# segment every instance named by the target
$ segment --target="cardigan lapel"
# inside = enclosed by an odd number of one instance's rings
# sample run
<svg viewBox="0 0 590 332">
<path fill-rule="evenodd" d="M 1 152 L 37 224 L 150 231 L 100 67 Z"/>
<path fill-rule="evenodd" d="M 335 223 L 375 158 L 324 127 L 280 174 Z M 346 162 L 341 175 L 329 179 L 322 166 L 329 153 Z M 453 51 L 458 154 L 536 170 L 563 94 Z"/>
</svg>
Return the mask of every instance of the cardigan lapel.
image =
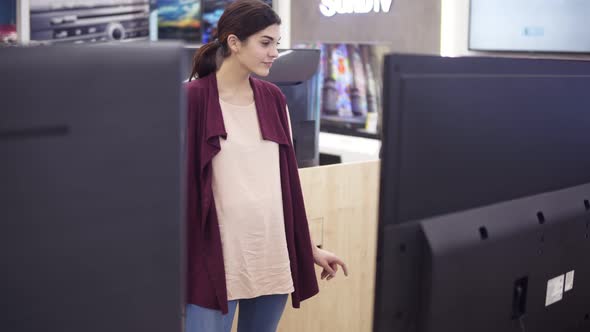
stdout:
<svg viewBox="0 0 590 332">
<path fill-rule="evenodd" d="M 200 97 L 204 99 L 199 104 L 202 109 L 198 112 L 202 114 L 201 121 L 201 131 L 204 135 L 201 144 L 201 151 L 199 161 L 199 176 L 205 188 L 211 188 L 211 183 L 212 179 L 211 174 L 212 170 L 210 166 L 211 160 L 221 149 L 219 137 L 228 138 L 223 119 L 220 105 L 215 74 L 211 74 L 199 80 L 204 80 L 203 85 L 204 90 Z M 202 192 L 203 204 L 203 208 L 201 212 L 201 230 L 204 232 L 207 225 L 208 216 L 213 198 L 212 190 L 206 190 Z"/>
<path fill-rule="evenodd" d="M 255 102 L 261 133 L 264 140 L 274 141 L 280 145 L 291 146 L 290 134 L 282 125 L 279 112 L 284 112 L 286 115 L 286 111 L 281 104 L 271 97 L 273 95 L 269 89 L 258 79 L 250 77 L 250 83 L 253 89 Z"/>
<path fill-rule="evenodd" d="M 262 84 L 259 79 L 251 77 L 249 79 L 253 91 L 255 104 L 257 112 L 259 124 L 262 133 L 263 139 L 274 141 L 279 144 L 291 145 L 288 136 L 281 124 L 279 116 L 282 106 L 276 103 L 276 101 L 268 97 L 272 95 L 267 87 Z M 205 81 L 207 100 L 205 105 L 206 109 L 206 124 L 205 128 L 206 136 L 206 140 L 209 142 L 211 138 L 219 136 L 226 137 L 227 135 L 219 102 L 219 96 L 216 77 L 216 74 L 211 74 L 201 79 Z"/>
<path fill-rule="evenodd" d="M 204 144 L 200 160 L 200 169 L 201 175 L 214 156 L 221 150 L 219 137 L 226 139 L 228 134 L 225 127 L 219 99 L 219 95 L 217 85 L 216 75 L 213 73 L 203 78 L 206 90 L 203 95 L 207 97 L 203 103 L 204 111 L 203 131 L 206 144 Z M 290 134 L 283 125 L 280 116 L 280 112 L 285 112 L 285 116 L 287 111 L 280 108 L 284 107 L 271 98 L 272 94 L 258 79 L 250 77 L 250 83 L 253 90 L 254 98 L 258 120 L 261 133 L 263 139 L 275 142 L 280 145 L 291 146 Z"/>
<path fill-rule="evenodd" d="M 213 73 L 201 79 L 206 80 L 205 84 L 206 90 L 204 94 L 206 98 L 205 102 L 203 103 L 205 116 L 204 123 L 205 142 L 206 142 L 205 150 L 206 150 L 201 161 L 201 172 L 204 168 L 219 151 L 220 149 L 219 136 L 227 138 L 227 135 L 219 102 L 219 96 L 217 86 L 216 75 Z"/>
</svg>

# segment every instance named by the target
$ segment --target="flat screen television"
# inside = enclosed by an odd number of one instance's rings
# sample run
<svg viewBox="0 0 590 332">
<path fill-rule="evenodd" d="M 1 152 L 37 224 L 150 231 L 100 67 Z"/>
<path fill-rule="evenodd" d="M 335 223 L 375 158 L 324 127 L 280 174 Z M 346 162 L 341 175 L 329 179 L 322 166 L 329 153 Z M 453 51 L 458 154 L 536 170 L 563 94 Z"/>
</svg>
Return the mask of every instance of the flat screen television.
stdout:
<svg viewBox="0 0 590 332">
<path fill-rule="evenodd" d="M 389 51 L 388 45 L 358 44 L 302 43 L 297 46 L 318 49 L 321 53 L 319 72 L 319 85 L 321 131 L 374 138 L 378 138 L 379 130 L 379 118 L 381 114 L 382 67 L 383 55 Z"/>
<path fill-rule="evenodd" d="M 589 331 L 590 267 L 588 263 L 590 210 L 590 138 L 587 131 L 590 126 L 590 62 L 476 57 L 456 58 L 394 54 L 386 57 L 384 76 L 384 118 L 376 285 L 375 290 L 374 332 L 513 331 Z"/>
<path fill-rule="evenodd" d="M 0 276 L 0 331 L 22 332 L 39 331 L 77 332 L 182 331 L 184 306 L 185 153 L 184 134 L 186 109 L 181 82 L 187 70 L 182 64 L 181 47 L 162 43 L 147 45 L 134 43 L 113 45 L 0 48 L 0 156 L 0 265 L 2 269 Z"/>
<path fill-rule="evenodd" d="M 201 0 L 157 0 L 158 14 L 158 39 L 171 39 L 182 40 L 191 43 L 201 43 L 202 34 L 201 36 L 202 25 L 201 14 L 203 5 Z"/>
<path fill-rule="evenodd" d="M 520 0 L 516 1 L 506 0 L 471 0 L 470 5 L 469 34 L 469 50 L 494 51 L 541 52 L 559 52 L 590 53 L 590 40 L 587 36 L 587 21 L 590 16 L 590 2 L 583 0 Z"/>
</svg>

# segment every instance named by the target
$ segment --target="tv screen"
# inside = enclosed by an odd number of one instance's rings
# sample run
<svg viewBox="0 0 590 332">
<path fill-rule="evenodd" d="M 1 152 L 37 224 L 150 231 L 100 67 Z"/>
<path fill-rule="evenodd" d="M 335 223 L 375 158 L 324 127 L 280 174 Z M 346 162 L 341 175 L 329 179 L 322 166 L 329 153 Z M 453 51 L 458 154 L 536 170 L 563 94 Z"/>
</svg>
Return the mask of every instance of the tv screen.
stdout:
<svg viewBox="0 0 590 332">
<path fill-rule="evenodd" d="M 16 0 L 6 0 L 4 1 L 0 1 L 0 44 L 6 43 L 12 43 L 16 42 Z"/>
<path fill-rule="evenodd" d="M 174 39 L 183 40 L 190 43 L 199 43 L 201 39 L 201 20 L 202 0 L 158 0 L 158 39 Z"/>
<path fill-rule="evenodd" d="M 388 51 L 389 47 L 382 45 L 354 44 L 304 44 L 298 45 L 301 47 L 316 48 L 321 51 L 321 56 L 319 72 L 319 89 L 322 131 L 357 135 L 376 136 L 378 132 L 378 119 L 381 112 L 381 65 L 384 53 Z"/>
<path fill-rule="evenodd" d="M 588 308 L 590 304 L 590 272 L 588 268 L 590 205 L 590 154 L 584 152 L 590 148 L 590 93 L 590 62 L 582 61 L 466 57 L 452 58 L 393 54 L 386 57 L 384 75 L 384 118 L 381 173 L 379 226 L 374 326 L 378 332 L 515 331 L 589 331 Z M 574 291 L 565 290 L 565 280 L 575 272 Z"/>
<path fill-rule="evenodd" d="M 16 0 L 5 0 L 0 2 L 0 25 L 15 25 L 16 23 Z"/>
<path fill-rule="evenodd" d="M 469 48 L 473 50 L 492 51 L 560 52 L 590 52 L 590 40 L 587 35 L 587 21 L 590 16 L 590 2 L 585 0 L 564 0 L 560 1 L 552 0 L 471 0 L 469 32 Z"/>
</svg>

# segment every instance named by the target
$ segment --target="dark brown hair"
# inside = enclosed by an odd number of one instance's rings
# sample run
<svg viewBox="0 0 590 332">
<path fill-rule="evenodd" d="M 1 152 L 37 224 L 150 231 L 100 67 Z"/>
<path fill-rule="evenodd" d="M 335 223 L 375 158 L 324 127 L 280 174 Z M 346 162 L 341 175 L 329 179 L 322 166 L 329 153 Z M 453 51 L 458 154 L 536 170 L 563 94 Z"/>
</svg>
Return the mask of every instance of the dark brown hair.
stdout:
<svg viewBox="0 0 590 332">
<path fill-rule="evenodd" d="M 193 57 L 193 66 L 189 81 L 193 78 L 201 78 L 215 72 L 217 68 L 216 61 L 218 51 L 221 47 L 223 59 L 231 55 L 227 42 L 229 35 L 233 34 L 237 36 L 239 40 L 244 41 L 252 35 L 274 24 L 281 25 L 281 19 L 273 10 L 269 5 L 259 0 L 237 0 L 226 8 L 218 22 L 217 33 L 212 36 L 214 40 L 200 47 Z"/>
</svg>

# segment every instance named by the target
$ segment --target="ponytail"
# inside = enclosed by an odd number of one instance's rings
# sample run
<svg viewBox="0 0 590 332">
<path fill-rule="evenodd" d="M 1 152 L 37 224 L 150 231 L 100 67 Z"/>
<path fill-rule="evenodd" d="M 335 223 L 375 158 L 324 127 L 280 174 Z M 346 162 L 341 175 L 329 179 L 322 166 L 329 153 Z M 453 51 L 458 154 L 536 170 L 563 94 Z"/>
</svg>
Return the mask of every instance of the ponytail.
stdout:
<svg viewBox="0 0 590 332">
<path fill-rule="evenodd" d="M 217 52 L 221 45 L 219 41 L 215 40 L 204 45 L 198 49 L 194 56 L 193 61 L 193 66 L 189 81 L 195 78 L 201 78 L 215 72 L 217 68 L 216 59 L 217 61 Z"/>
</svg>

